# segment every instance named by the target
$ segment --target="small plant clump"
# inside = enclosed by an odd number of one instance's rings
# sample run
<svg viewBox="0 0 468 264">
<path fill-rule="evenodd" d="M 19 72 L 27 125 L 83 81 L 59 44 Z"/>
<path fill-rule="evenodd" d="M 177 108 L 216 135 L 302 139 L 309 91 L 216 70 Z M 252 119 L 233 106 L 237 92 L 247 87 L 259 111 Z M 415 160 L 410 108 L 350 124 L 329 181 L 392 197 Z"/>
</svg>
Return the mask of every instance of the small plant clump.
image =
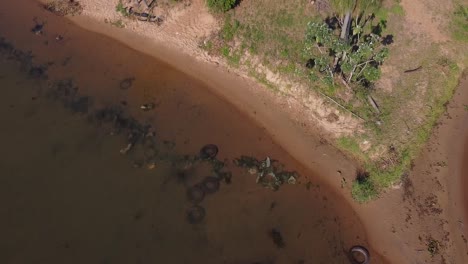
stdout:
<svg viewBox="0 0 468 264">
<path fill-rule="evenodd" d="M 378 192 L 374 184 L 369 177 L 369 173 L 366 172 L 362 170 L 359 170 L 356 175 L 356 179 L 353 183 L 352 188 L 352 195 L 355 200 L 361 203 L 369 201 L 375 197 L 377 196 Z"/>
<path fill-rule="evenodd" d="M 126 17 L 130 16 L 129 15 L 128 11 L 127 10 L 123 4 L 122 0 L 119 0 L 118 4 L 116 6 L 116 12 L 120 13 L 121 14 Z"/>
<path fill-rule="evenodd" d="M 56 0 L 51 2 L 50 2 L 43 5 L 44 8 L 49 11 L 57 15 L 61 16 L 72 15 L 76 15 L 81 13 L 83 9 L 83 8 L 80 3 L 80 2 L 73 0 Z"/>
<path fill-rule="evenodd" d="M 118 28 L 125 28 L 125 22 L 124 24 L 123 20 L 119 19 L 114 21 L 106 19 L 104 21 L 105 23 L 109 23 L 109 24 Z"/>
<path fill-rule="evenodd" d="M 216 12 L 226 12 L 234 7 L 237 1 L 238 0 L 207 0 L 207 6 L 212 10 Z"/>
<path fill-rule="evenodd" d="M 439 253 L 440 249 L 440 242 L 436 240 L 431 237 L 431 238 L 428 239 L 427 248 L 428 252 L 432 255 L 430 256 L 434 256 Z"/>
</svg>

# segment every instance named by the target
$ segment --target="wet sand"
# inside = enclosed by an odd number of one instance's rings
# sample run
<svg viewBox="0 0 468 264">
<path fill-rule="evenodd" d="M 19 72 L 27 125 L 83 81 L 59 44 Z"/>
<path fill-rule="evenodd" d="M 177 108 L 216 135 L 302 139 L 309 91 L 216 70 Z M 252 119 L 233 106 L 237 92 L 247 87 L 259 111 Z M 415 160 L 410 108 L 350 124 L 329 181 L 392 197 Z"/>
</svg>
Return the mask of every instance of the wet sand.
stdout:
<svg viewBox="0 0 468 264">
<path fill-rule="evenodd" d="M 364 228 L 348 203 L 335 193 L 322 178 L 302 166 L 284 151 L 265 130 L 221 98 L 208 92 L 204 83 L 186 75 L 169 66 L 100 35 L 88 32 L 73 25 L 65 19 L 53 16 L 36 7 L 31 7 L 24 12 L 11 14 L 10 4 L 1 3 L 0 8 L 0 33 L 18 49 L 32 52 L 34 64 L 47 66 L 47 81 L 28 77 L 17 61 L 2 59 L 1 68 L 2 96 L 0 100 L 2 127 L 0 137 L 9 140 L 2 145 L 1 208 L 0 227 L 3 234 L 1 263 L 143 263 L 159 261 L 166 263 L 348 263 L 346 253 L 350 246 L 357 244 L 367 245 Z M 152 126 L 159 142 L 174 142 L 174 152 L 182 154 L 196 154 L 201 146 L 207 143 L 216 143 L 220 148 L 219 157 L 233 173 L 232 183 L 221 187 L 220 191 L 202 201 L 207 213 L 203 223 L 194 226 L 186 222 L 185 213 L 190 204 L 185 197 L 186 188 L 206 175 L 207 171 L 197 167 L 189 172 L 190 180 L 181 182 L 176 179 L 174 168 L 163 162 L 153 170 L 133 168 L 133 163 L 139 159 L 138 155 L 122 156 L 118 151 L 126 145 L 124 136 L 109 136 L 109 129 L 92 125 L 85 116 L 70 112 L 58 102 L 52 102 L 46 96 L 51 84 L 63 79 L 71 79 L 81 95 L 90 96 L 93 108 L 118 105 L 141 122 Z M 301 175 L 300 184 L 283 186 L 276 192 L 260 187 L 253 176 L 235 168 L 230 161 L 243 154 L 263 158 L 267 156 L 280 160 L 288 170 L 295 170 Z M 276 247 L 269 234 L 270 229 L 280 230 L 285 242 L 285 248 Z M 36 35 L 31 32 L 34 17 L 47 22 L 42 35 Z M 122 89 L 119 85 L 124 78 L 136 78 L 130 89 Z M 157 107 L 152 111 L 142 112 L 139 105 L 153 102 Z M 64 36 L 63 40 L 55 41 L 57 34 Z M 383 263 L 374 253 L 375 263 Z"/>
</svg>

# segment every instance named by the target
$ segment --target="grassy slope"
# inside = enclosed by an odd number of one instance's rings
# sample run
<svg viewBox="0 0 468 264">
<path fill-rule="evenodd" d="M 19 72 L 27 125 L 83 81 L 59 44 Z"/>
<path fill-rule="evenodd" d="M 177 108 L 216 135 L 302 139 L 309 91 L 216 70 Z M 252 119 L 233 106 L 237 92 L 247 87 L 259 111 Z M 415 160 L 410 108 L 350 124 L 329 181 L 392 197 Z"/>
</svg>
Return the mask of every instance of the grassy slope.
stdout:
<svg viewBox="0 0 468 264">
<path fill-rule="evenodd" d="M 332 87 L 317 81 L 310 80 L 304 66 L 307 58 L 302 57 L 304 34 L 307 22 L 322 19 L 307 0 L 294 1 L 272 0 L 244 1 L 239 7 L 223 15 L 224 25 L 219 34 L 208 41 L 205 47 L 209 52 L 224 56 L 233 67 L 245 67 L 254 77 L 276 91 L 274 84 L 268 82 L 264 75 L 256 70 L 259 64 L 289 80 L 302 84 L 328 95 L 351 111 L 367 120 L 365 133 L 339 138 L 335 142 L 337 147 L 358 159 L 370 176 L 355 182 L 352 188 L 353 195 L 357 201 L 366 201 L 375 197 L 380 189 L 385 188 L 396 182 L 410 168 L 412 159 L 416 157 L 429 137 L 432 129 L 440 116 L 445 110 L 445 105 L 450 99 L 458 83 L 458 79 L 467 62 L 466 54 L 468 50 L 465 46 L 467 39 L 466 9 L 457 7 L 457 13 L 451 15 L 450 27 L 453 31 L 453 41 L 442 44 L 434 44 L 405 31 L 404 19 L 405 13 L 397 1 L 386 1 L 385 7 L 376 14 L 378 20 L 383 19 L 388 21 L 385 34 L 393 34 L 396 42 L 390 46 L 390 58 L 384 65 L 392 70 L 382 76 L 392 80 L 390 89 L 376 89 L 371 92 L 383 113 L 377 117 L 363 95 L 357 91 L 350 100 L 343 87 Z M 414 68 L 421 65 L 423 69 L 412 73 L 403 73 L 404 70 Z M 375 120 L 381 120 L 380 125 L 376 125 Z M 367 142 L 370 148 L 366 148 L 363 142 Z"/>
</svg>

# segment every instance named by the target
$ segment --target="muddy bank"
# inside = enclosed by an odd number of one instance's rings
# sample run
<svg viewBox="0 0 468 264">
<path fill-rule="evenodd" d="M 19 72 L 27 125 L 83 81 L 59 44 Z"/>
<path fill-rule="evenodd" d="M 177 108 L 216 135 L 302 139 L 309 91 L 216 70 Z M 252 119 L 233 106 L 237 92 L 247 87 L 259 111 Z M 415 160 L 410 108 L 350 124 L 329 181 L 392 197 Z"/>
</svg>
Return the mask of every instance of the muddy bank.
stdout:
<svg viewBox="0 0 468 264">
<path fill-rule="evenodd" d="M 270 263 L 321 262 L 348 263 L 347 250 L 357 243 L 369 247 L 364 229 L 357 215 L 322 179 L 300 164 L 275 143 L 275 139 L 229 104 L 207 91 L 204 83 L 183 74 L 167 65 L 128 48 L 105 37 L 85 31 L 35 6 L 17 14 L 10 14 L 11 3 L 0 6 L 0 32 L 16 49 L 3 58 L 0 73 L 3 90 L 1 101 L 2 138 L 9 138 L 1 148 L 2 163 L 1 206 L 2 247 L 9 249 L 0 256 L 4 263 L 16 262 L 81 263 L 85 262 L 122 263 L 162 260 L 168 263 Z M 231 183 L 221 185 L 214 195 L 207 195 L 200 204 L 206 213 L 202 221 L 187 222 L 187 211 L 192 205 L 187 199 L 187 189 L 203 180 L 211 172 L 202 166 L 193 167 L 181 174 L 169 162 L 157 161 L 153 168 L 139 166 L 141 156 L 120 154 L 129 140 L 127 133 L 119 134 L 107 126 L 89 122 L 89 115 L 100 109 L 117 106 L 128 116 L 151 128 L 158 143 L 179 155 L 197 155 L 202 145 L 212 143 L 220 147 L 217 156 L 232 173 Z M 244 154 L 262 159 L 269 156 L 282 162 L 286 170 L 297 171 L 300 176 L 297 185 L 286 185 L 274 192 L 255 183 L 255 177 L 233 165 L 232 160 Z M 63 100 L 51 101 L 50 91 L 58 91 L 68 96 L 66 90 L 60 89 L 64 83 L 76 97 L 65 106 Z M 346 162 L 339 159 L 327 161 L 346 167 Z M 311 161 L 318 162 L 325 157 L 308 156 Z M 372 258 L 382 263 L 372 251 Z M 37 32 L 37 24 L 45 26 Z M 335 170 L 332 175 L 341 181 Z M 320 143 L 316 149 L 322 151 Z"/>
</svg>

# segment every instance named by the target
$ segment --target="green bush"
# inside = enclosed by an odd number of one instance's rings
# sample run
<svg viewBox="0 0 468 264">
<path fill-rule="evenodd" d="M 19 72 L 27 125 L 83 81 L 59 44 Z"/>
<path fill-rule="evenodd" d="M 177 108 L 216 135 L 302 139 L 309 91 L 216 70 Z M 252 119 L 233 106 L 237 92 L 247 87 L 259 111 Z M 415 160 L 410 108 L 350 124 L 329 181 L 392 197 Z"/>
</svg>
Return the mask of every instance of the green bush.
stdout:
<svg viewBox="0 0 468 264">
<path fill-rule="evenodd" d="M 362 179 L 358 179 L 353 182 L 352 189 L 352 195 L 354 199 L 360 203 L 368 202 L 369 201 L 376 197 L 377 197 L 378 193 L 375 186 L 369 178 L 366 178 Z"/>
<path fill-rule="evenodd" d="M 238 0 L 207 0 L 207 4 L 210 9 L 217 12 L 225 12 L 233 8 L 237 1 Z"/>
</svg>

